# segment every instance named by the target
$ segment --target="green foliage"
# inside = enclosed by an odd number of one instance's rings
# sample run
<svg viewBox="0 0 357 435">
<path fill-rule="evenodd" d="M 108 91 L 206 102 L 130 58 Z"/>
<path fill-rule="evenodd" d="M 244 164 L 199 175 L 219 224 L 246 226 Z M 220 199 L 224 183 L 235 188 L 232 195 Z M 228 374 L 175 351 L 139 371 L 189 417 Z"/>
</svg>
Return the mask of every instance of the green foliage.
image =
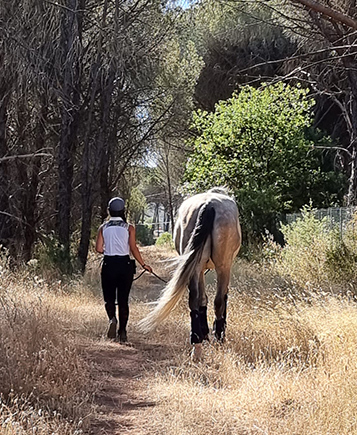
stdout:
<svg viewBox="0 0 357 435">
<path fill-rule="evenodd" d="M 329 168 L 323 168 L 321 162 L 321 153 L 313 148 L 314 143 L 309 133 L 312 124 L 311 109 L 315 102 L 307 97 L 309 91 L 300 86 L 292 87 L 281 82 L 271 86 L 263 85 L 259 90 L 246 85 L 229 100 L 220 102 L 213 113 L 198 111 L 194 113 L 192 129 L 198 134 L 189 142 L 193 150 L 186 167 L 186 189 L 197 192 L 218 185 L 225 185 L 234 191 L 241 213 L 245 231 L 251 234 L 262 233 L 264 228 L 273 229 L 278 214 L 298 210 L 303 205 L 310 202 L 317 208 L 341 201 L 344 191 L 343 181 Z M 315 192 L 321 190 L 327 193 L 323 197 Z M 326 144 L 329 139 L 323 138 Z"/>
<path fill-rule="evenodd" d="M 45 238 L 41 242 L 36 245 L 34 255 L 34 259 L 37 260 L 37 264 L 33 262 L 29 264 L 31 268 L 35 268 L 42 271 L 45 270 L 49 270 L 53 269 L 65 274 L 69 274 L 73 272 L 73 265 L 75 261 L 75 254 L 71 248 L 70 251 L 70 257 L 68 257 L 68 251 L 60 244 L 58 240 L 54 235 L 55 234 L 51 234 Z"/>
<path fill-rule="evenodd" d="M 177 136 L 177 129 L 184 135 L 191 118 L 191 113 L 194 107 L 193 98 L 196 83 L 203 65 L 202 59 L 198 54 L 195 45 L 190 38 L 185 37 L 181 34 L 179 29 L 176 29 L 177 35 L 172 35 L 160 44 L 160 67 L 154 83 L 156 88 L 160 90 L 155 97 L 151 101 L 149 108 L 151 114 L 155 114 L 161 118 L 162 124 L 156 136 L 161 138 L 165 142 L 169 142 L 168 138 L 172 139 Z M 176 16 L 176 20 L 181 21 Z M 179 23 L 174 24 L 179 26 Z"/>
<path fill-rule="evenodd" d="M 168 247 L 169 248 L 174 249 L 174 245 L 171 233 L 167 232 L 163 232 L 158 238 L 155 243 L 156 246 L 164 247 Z"/>
<path fill-rule="evenodd" d="M 146 246 L 153 245 L 154 243 L 154 239 L 151 228 L 147 225 L 141 224 L 136 226 L 136 239 L 141 245 Z"/>
<path fill-rule="evenodd" d="M 343 233 L 343 237 L 338 229 L 332 225 L 327 218 L 320 220 L 315 217 L 314 210 L 306 206 L 302 211 L 302 217 L 290 225 L 283 225 L 282 230 L 287 244 L 283 248 L 279 248 L 270 240 L 265 246 L 265 250 L 273 261 L 275 269 L 279 274 L 292 280 L 302 287 L 307 288 L 337 287 L 357 291 L 357 236 L 354 221 L 348 223 Z"/>
<path fill-rule="evenodd" d="M 281 59 L 294 54 L 296 48 L 282 31 L 281 26 L 272 26 L 272 8 L 262 2 L 237 2 L 210 0 L 203 0 L 197 8 L 187 17 L 187 32 L 189 32 L 205 62 L 196 87 L 195 96 L 200 108 L 212 111 L 216 102 L 232 97 L 232 92 L 237 88 L 237 84 L 252 83 L 259 84 L 262 77 L 274 77 L 279 74 L 280 62 L 275 63 L 270 61 Z M 254 64 L 254 68 L 249 68 Z"/>
<path fill-rule="evenodd" d="M 330 248 L 332 241 L 332 233 L 326 218 L 320 220 L 316 218 L 309 207 L 305 207 L 302 211 L 302 217 L 298 219 L 290 225 L 283 225 L 282 228 L 286 244 L 282 250 L 277 267 L 278 271 L 284 276 L 288 276 L 301 286 L 316 285 L 324 283 L 328 283 L 329 275 L 326 262 L 327 260 L 327 253 Z"/>
<path fill-rule="evenodd" d="M 130 197 L 127 203 L 127 211 L 129 218 L 129 220 L 136 224 L 140 222 L 144 215 L 145 210 L 147 206 L 147 202 L 145 196 L 142 192 L 138 187 L 133 187 L 131 191 Z"/>
</svg>

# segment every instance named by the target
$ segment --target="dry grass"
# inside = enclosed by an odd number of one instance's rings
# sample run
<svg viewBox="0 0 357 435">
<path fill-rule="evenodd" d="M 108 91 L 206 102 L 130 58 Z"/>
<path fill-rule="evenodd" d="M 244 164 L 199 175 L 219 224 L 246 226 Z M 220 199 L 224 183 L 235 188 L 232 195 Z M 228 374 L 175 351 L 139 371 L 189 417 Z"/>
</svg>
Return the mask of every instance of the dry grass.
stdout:
<svg viewBox="0 0 357 435">
<path fill-rule="evenodd" d="M 0 433 L 8 435 L 17 434 L 80 434 L 87 426 L 88 414 L 92 412 L 91 406 L 92 396 L 96 386 L 89 381 L 91 377 L 91 369 L 81 351 L 84 336 L 95 336 L 99 330 L 100 319 L 96 314 L 98 305 L 98 301 L 78 283 L 68 285 L 58 282 L 49 284 L 37 277 L 30 275 L 20 278 L 2 269 L 0 292 L 0 390 L 1 394 Z"/>
<path fill-rule="evenodd" d="M 241 262 L 236 268 L 241 270 L 243 278 L 240 289 L 232 288 L 229 300 L 227 342 L 222 346 L 213 343 L 205 345 L 205 355 L 202 362 L 195 364 L 189 359 L 188 350 L 189 313 L 184 302 L 149 340 L 170 343 L 169 350 L 165 347 L 167 359 L 162 355 L 153 362 L 154 367 L 142 381 L 148 395 L 158 403 L 150 415 L 151 426 L 148 433 L 163 434 L 314 434 L 357 434 L 357 405 L 356 396 L 357 374 L 357 307 L 353 300 L 322 294 L 299 296 L 285 283 L 284 288 L 276 286 L 282 282 L 274 280 L 262 269 L 253 270 Z M 210 288 L 210 301 L 214 297 Z M 210 321 L 213 322 L 211 306 Z"/>
<path fill-rule="evenodd" d="M 146 274 L 134 284 L 129 331 L 137 350 L 144 353 L 145 370 L 135 382 L 139 384 L 140 399 L 156 405 L 140 409 L 140 418 L 135 418 L 133 433 L 196 435 L 217 434 L 284 434 L 329 435 L 357 434 L 357 306 L 354 300 L 314 291 L 301 293 L 287 282 L 273 276 L 260 266 L 239 261 L 235 267 L 229 296 L 227 340 L 222 346 L 213 342 L 205 344 L 203 361 L 195 363 L 190 359 L 189 330 L 189 314 L 186 297 L 156 332 L 144 337 L 137 334 L 135 325 L 151 308 L 142 301 L 151 300 L 163 284 Z M 106 323 L 102 301 L 88 290 L 88 286 L 98 287 L 99 268 L 95 264 L 86 277 L 86 288 L 81 284 L 46 283 L 29 276 L 21 281 L 3 272 L 0 293 L 0 387 L 3 394 L 0 417 L 0 434 L 56 434 L 61 435 L 87 433 L 92 408 L 91 397 L 98 385 L 89 381 L 94 373 L 83 351 L 87 343 L 101 339 Z M 174 253 L 148 248 L 143 250 L 145 261 L 154 266 L 155 272 L 167 279 L 170 273 L 160 261 Z M 209 283 L 209 322 L 213 323 L 214 271 L 206 276 Z"/>
</svg>

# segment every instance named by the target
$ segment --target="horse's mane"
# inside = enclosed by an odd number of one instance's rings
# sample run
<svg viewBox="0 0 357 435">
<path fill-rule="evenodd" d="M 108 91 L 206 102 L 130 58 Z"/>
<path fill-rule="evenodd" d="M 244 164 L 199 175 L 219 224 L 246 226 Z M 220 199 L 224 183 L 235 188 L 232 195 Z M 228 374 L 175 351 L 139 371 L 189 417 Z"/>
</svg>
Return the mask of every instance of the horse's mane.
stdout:
<svg viewBox="0 0 357 435">
<path fill-rule="evenodd" d="M 212 193 L 216 193 L 232 197 L 233 199 L 233 193 L 228 187 L 222 186 L 216 186 L 218 187 L 214 187 L 208 190 L 208 192 Z"/>
<path fill-rule="evenodd" d="M 215 193 L 227 196 L 234 200 L 235 202 L 235 196 L 232 190 L 225 186 L 216 186 L 206 191 L 200 192 L 201 193 Z M 194 194 L 190 193 L 184 196 L 183 195 L 183 200 L 185 200 L 197 194 L 197 192 Z"/>
</svg>

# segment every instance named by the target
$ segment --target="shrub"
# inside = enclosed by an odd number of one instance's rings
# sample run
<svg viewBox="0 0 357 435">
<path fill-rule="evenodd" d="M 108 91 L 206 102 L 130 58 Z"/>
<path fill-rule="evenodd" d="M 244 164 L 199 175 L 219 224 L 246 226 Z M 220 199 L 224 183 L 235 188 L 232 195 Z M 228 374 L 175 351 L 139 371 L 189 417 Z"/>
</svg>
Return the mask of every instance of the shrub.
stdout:
<svg viewBox="0 0 357 435">
<path fill-rule="evenodd" d="M 71 244 L 71 248 L 69 257 L 64 247 L 53 233 L 43 237 L 44 238 L 35 246 L 34 257 L 37 261 L 36 268 L 42 272 L 58 272 L 61 274 L 70 274 L 74 271 L 75 255 L 75 248 L 76 244 L 73 240 Z"/>
<path fill-rule="evenodd" d="M 302 217 L 290 225 L 283 225 L 282 230 L 286 243 L 283 249 L 274 251 L 275 270 L 282 276 L 291 278 L 295 282 L 303 287 L 331 288 L 331 284 L 354 290 L 357 283 L 357 259 L 356 236 L 353 230 L 353 223 L 348 223 L 343 238 L 337 228 L 332 226 L 326 217 L 321 220 L 317 219 L 310 208 L 306 207 L 302 210 Z"/>
<path fill-rule="evenodd" d="M 240 210 L 242 227 L 246 238 L 260 236 L 265 229 L 275 232 L 278 216 L 283 213 L 295 211 L 311 200 L 315 206 L 326 207 L 332 203 L 342 203 L 346 185 L 344 178 L 335 172 L 332 162 L 323 156 L 320 150 L 312 147 L 320 142 L 330 144 L 332 140 L 313 129 L 312 109 L 314 102 L 308 95 L 309 90 L 299 85 L 291 86 L 281 82 L 274 85 L 263 85 L 258 88 L 243 86 L 229 99 L 216 104 L 214 112 L 197 111 L 193 115 L 192 127 L 196 133 L 188 141 L 192 150 L 186 166 L 184 190 L 188 192 L 198 192 L 217 185 L 225 186 L 234 192 Z"/>
<path fill-rule="evenodd" d="M 144 246 L 154 245 L 154 238 L 151 230 L 148 225 L 147 225 L 140 224 L 136 226 L 136 238 L 138 242 Z"/>
<path fill-rule="evenodd" d="M 336 282 L 348 283 L 355 293 L 357 289 L 357 274 L 356 270 L 357 262 L 357 235 L 355 231 L 356 216 L 349 222 L 348 222 L 342 236 L 338 231 L 335 230 L 331 245 L 327 251 L 327 264 L 330 276 L 330 278 Z"/>
<path fill-rule="evenodd" d="M 156 241 L 155 245 L 158 246 L 164 247 L 168 247 L 174 249 L 174 245 L 171 233 L 165 232 L 161 234 Z"/>
</svg>

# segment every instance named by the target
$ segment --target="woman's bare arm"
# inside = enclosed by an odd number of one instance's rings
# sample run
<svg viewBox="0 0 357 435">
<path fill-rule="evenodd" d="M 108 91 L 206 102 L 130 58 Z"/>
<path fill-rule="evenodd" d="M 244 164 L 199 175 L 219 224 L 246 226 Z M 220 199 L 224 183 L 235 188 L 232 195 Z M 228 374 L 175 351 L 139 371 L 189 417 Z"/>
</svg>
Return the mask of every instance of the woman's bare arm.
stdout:
<svg viewBox="0 0 357 435">
<path fill-rule="evenodd" d="M 97 252 L 103 254 L 104 252 L 104 240 L 102 231 L 102 227 L 100 227 L 97 234 L 96 244 L 96 248 L 95 248 Z"/>
<path fill-rule="evenodd" d="M 136 241 L 135 233 L 135 229 L 133 225 L 129 225 L 129 244 L 131 252 L 134 257 L 144 269 L 148 270 L 151 274 L 152 269 L 150 266 L 146 265 L 137 246 Z"/>
</svg>

